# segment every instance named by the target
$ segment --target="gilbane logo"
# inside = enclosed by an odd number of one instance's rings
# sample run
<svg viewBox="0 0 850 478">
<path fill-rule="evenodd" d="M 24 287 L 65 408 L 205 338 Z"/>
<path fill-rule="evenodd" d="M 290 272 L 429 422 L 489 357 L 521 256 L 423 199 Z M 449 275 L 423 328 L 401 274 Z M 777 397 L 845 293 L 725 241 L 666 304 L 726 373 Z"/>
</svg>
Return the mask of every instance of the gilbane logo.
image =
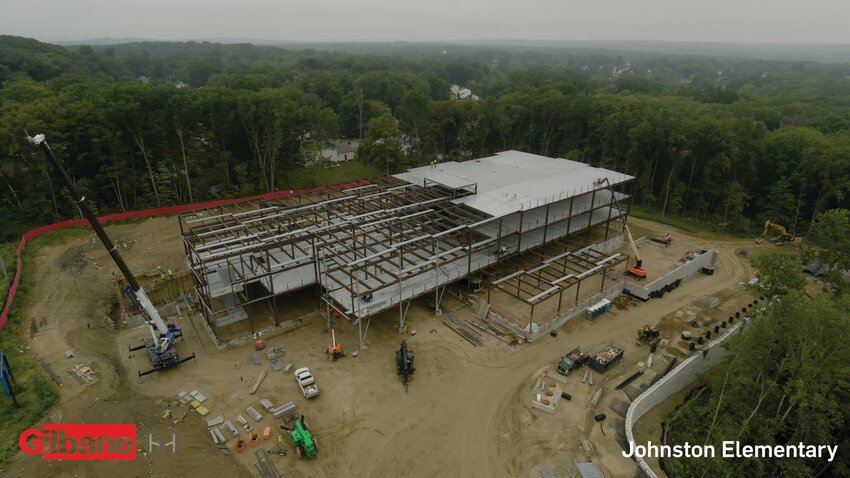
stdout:
<svg viewBox="0 0 850 478">
<path fill-rule="evenodd" d="M 19 436 L 19 444 L 22 451 L 27 454 L 42 455 L 43 460 L 136 460 L 136 424 L 45 424 L 41 430 L 35 429 L 27 429 Z"/>
</svg>

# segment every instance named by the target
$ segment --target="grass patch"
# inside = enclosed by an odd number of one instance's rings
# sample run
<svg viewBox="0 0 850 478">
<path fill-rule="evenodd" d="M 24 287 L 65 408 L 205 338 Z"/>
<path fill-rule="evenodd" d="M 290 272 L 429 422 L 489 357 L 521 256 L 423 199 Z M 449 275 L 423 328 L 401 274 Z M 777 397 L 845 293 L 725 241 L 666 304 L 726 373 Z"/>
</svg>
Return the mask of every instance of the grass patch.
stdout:
<svg viewBox="0 0 850 478">
<path fill-rule="evenodd" d="M 374 165 L 365 163 L 355 160 L 352 160 L 340 163 L 336 166 L 325 168 L 310 167 L 294 169 L 288 173 L 285 183 L 290 189 L 307 189 L 323 185 L 333 184 L 351 180 L 380 175 L 386 173 L 383 169 Z"/>
<path fill-rule="evenodd" d="M 690 233 L 710 233 L 743 238 L 752 236 L 755 233 L 751 231 L 734 231 L 712 223 L 668 214 L 663 216 L 660 212 L 638 206 L 630 206 L 628 215 L 643 219 L 649 220 L 674 227 Z"/>
<path fill-rule="evenodd" d="M 0 257 L 5 265 L 7 276 L 4 276 L 0 268 L 0 310 L 4 306 L 9 286 L 14 277 L 14 273 L 16 265 L 16 259 L 15 250 L 18 243 L 9 242 L 0 243 Z"/>
<path fill-rule="evenodd" d="M 18 386 L 17 400 L 21 408 L 15 408 L 10 398 L 0 394 L 0 460 L 0 464 L 7 463 L 18 451 L 18 437 L 23 430 L 29 428 L 43 417 L 58 398 L 56 387 L 45 375 L 40 366 L 28 352 L 21 317 L 22 300 L 33 281 L 34 271 L 25 269 L 18 292 L 18 296 L 11 309 L 9 321 L 0 332 L 0 350 L 6 355 Z M 67 235 L 61 234 L 51 234 L 47 238 L 35 240 L 27 245 L 24 259 L 35 257 L 39 248 L 47 243 L 52 243 Z M 6 254 L 5 242 L 0 253 Z"/>
</svg>

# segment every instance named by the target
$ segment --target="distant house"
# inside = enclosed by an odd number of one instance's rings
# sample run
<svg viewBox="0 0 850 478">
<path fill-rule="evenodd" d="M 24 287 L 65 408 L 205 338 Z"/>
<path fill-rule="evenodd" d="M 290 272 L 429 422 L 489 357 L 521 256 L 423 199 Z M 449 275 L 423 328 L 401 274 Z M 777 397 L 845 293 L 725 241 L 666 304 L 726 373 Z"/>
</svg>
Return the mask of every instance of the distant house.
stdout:
<svg viewBox="0 0 850 478">
<path fill-rule="evenodd" d="M 146 76 L 141 76 L 137 78 L 137 82 L 138 81 L 141 83 L 146 85 L 150 83 L 150 79 Z"/>
<path fill-rule="evenodd" d="M 360 143 L 360 141 L 355 139 L 343 139 L 336 141 L 333 147 L 323 149 L 321 153 L 321 159 L 332 162 L 337 163 L 351 160 L 355 158 L 356 150 Z"/>
<path fill-rule="evenodd" d="M 478 96 L 472 93 L 470 89 L 456 85 L 450 85 L 450 99 L 460 99 L 479 100 Z"/>
<path fill-rule="evenodd" d="M 175 88 L 180 89 L 188 88 L 189 86 L 188 84 L 178 80 L 174 83 Z"/>
</svg>

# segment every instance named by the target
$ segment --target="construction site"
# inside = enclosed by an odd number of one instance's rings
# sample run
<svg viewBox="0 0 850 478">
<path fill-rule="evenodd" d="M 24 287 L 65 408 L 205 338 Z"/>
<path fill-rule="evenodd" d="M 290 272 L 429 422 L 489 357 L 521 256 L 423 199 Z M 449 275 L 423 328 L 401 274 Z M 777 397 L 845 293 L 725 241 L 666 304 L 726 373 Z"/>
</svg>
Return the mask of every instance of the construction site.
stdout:
<svg viewBox="0 0 850 478">
<path fill-rule="evenodd" d="M 558 319 L 590 299 L 618 295 L 622 288 L 624 254 L 613 252 L 622 243 L 625 212 L 618 204 L 629 197 L 623 192 L 633 177 L 577 162 L 511 151 L 463 163 L 450 162 L 414 169 L 394 177 L 375 178 L 345 185 L 335 185 L 273 201 L 249 201 L 179 215 L 185 252 L 203 315 L 216 341 L 226 342 L 281 326 L 278 297 L 311 287 L 316 289 L 328 321 L 344 319 L 358 326 L 360 347 L 364 347 L 372 317 L 391 308 L 398 311 L 398 329 L 403 332 L 410 301 L 430 294 L 436 312 L 447 287 L 462 280 L 467 292 L 480 292 L 483 272 L 504 276 L 488 281 L 499 302 L 517 299 L 530 306 L 529 314 L 503 315 L 527 341 L 535 339 L 538 330 L 555 328 Z M 264 319 L 245 309 L 262 303 L 269 310 Z"/>
<path fill-rule="evenodd" d="M 48 423 L 137 423 L 139 458 L 130 464 L 106 462 L 89 465 L 91 473 L 144 475 L 325 476 L 641 476 L 641 466 L 620 454 L 626 444 L 625 420 L 630 404 L 687 358 L 698 355 L 754 301 L 743 285 L 753 274 L 737 240 L 696 234 L 627 215 L 634 177 L 579 162 L 508 151 L 485 158 L 428 165 L 395 175 L 363 179 L 269 199 L 249 199 L 101 229 L 77 229 L 60 240 L 40 246 L 23 314 L 32 352 L 62 392 Z M 78 465 L 23 456 L 8 471 L 16 476 L 79 473 Z M 634 425 L 637 436 L 657 440 L 656 420 Z M 159 443 L 176 441 L 175 449 L 163 453 Z M 105 248 L 97 243 L 102 232 L 111 246 Z M 756 244 L 752 254 L 772 246 Z"/>
</svg>

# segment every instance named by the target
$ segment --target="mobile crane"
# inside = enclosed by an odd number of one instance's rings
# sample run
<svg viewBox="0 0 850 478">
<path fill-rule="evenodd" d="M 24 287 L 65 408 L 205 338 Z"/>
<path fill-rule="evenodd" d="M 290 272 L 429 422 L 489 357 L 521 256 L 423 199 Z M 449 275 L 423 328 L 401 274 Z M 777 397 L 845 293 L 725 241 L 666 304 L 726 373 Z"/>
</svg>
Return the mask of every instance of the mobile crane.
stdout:
<svg viewBox="0 0 850 478">
<path fill-rule="evenodd" d="M 771 228 L 775 229 L 779 232 L 779 236 L 772 240 L 774 242 L 781 245 L 782 244 L 793 242 L 795 241 L 795 236 L 793 233 L 789 233 L 785 227 L 779 224 L 773 222 L 769 219 L 767 219 L 764 224 L 763 233 L 762 231 L 761 237 L 765 237 Z"/>
<path fill-rule="evenodd" d="M 30 142 L 39 147 L 59 173 L 62 180 L 76 202 L 82 214 L 89 223 L 126 279 L 128 284 L 123 291 L 130 299 L 137 309 L 150 329 L 152 339 L 145 340 L 142 345 L 128 348 L 132 351 L 146 349 L 153 369 L 138 372 L 139 377 L 172 367 L 195 358 L 194 353 L 190 356 L 180 359 L 173 343 L 178 337 L 182 337 L 182 329 L 176 324 L 166 324 L 118 252 L 117 248 L 112 242 L 86 203 L 84 195 L 82 196 L 46 141 L 45 135 L 39 134 L 33 137 L 27 137 Z"/>
</svg>

